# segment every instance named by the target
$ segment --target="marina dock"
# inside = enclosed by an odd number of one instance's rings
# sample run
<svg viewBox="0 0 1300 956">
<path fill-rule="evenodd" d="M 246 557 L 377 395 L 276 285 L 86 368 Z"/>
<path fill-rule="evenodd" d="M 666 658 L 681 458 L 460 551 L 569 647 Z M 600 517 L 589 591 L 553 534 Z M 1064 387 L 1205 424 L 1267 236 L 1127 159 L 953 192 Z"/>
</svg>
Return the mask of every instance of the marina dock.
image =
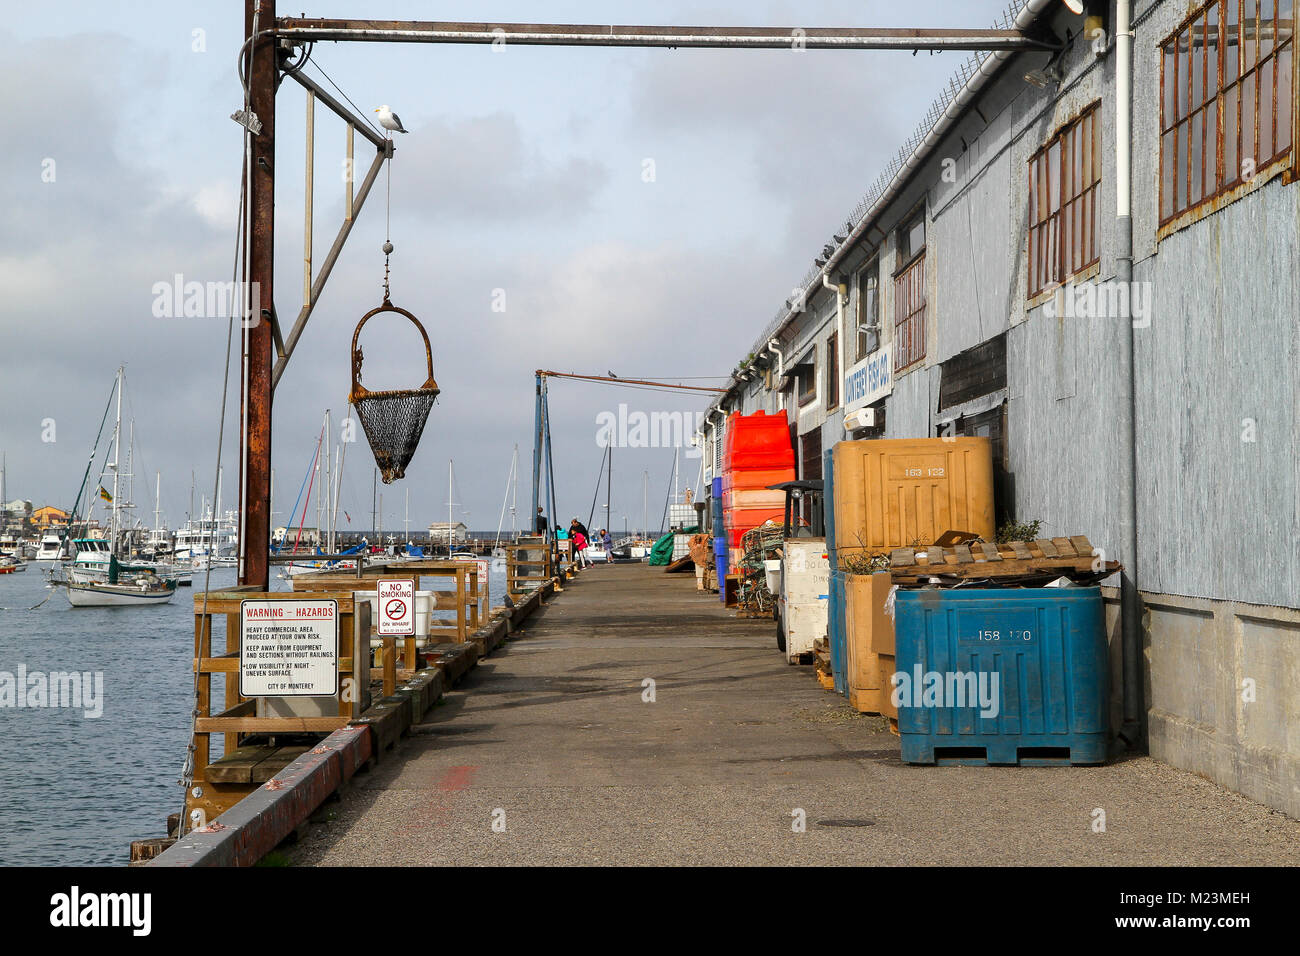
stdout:
<svg viewBox="0 0 1300 956">
<path fill-rule="evenodd" d="M 1142 755 L 1091 768 L 913 767 L 899 761 L 899 743 L 883 719 L 854 713 L 841 698 L 820 687 L 808 667 L 790 666 L 776 649 L 772 621 L 740 618 L 694 588 L 694 578 L 635 563 L 586 570 L 473 670 L 372 771 L 356 776 L 339 801 L 323 805 L 298 843 L 283 850 L 296 865 L 758 864 L 1123 865 L 1300 865 L 1300 822 Z"/>
</svg>

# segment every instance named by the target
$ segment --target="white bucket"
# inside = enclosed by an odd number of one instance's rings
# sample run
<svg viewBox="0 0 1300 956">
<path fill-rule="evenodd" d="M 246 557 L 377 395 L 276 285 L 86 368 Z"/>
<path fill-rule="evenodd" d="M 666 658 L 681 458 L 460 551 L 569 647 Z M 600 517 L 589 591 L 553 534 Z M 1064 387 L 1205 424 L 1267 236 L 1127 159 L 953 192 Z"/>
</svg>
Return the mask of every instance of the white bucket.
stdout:
<svg viewBox="0 0 1300 956">
<path fill-rule="evenodd" d="M 771 594 L 776 595 L 779 593 L 781 574 L 781 559 L 769 559 L 764 561 L 766 585 Z"/>
</svg>

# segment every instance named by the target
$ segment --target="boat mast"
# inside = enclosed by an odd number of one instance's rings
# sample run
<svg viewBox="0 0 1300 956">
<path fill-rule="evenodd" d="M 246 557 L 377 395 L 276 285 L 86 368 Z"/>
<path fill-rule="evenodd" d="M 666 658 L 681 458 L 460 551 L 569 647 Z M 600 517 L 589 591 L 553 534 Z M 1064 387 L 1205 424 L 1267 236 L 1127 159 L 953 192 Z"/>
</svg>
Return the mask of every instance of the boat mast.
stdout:
<svg viewBox="0 0 1300 956">
<path fill-rule="evenodd" d="M 409 486 L 405 490 L 405 506 L 404 529 L 404 540 L 409 542 Z"/>
<path fill-rule="evenodd" d="M 325 501 L 325 520 L 323 525 L 318 520 L 318 528 L 317 532 L 318 544 L 327 549 L 325 553 L 334 553 L 333 548 L 332 534 L 327 533 L 329 527 L 332 522 L 332 492 L 333 478 L 330 459 L 330 446 L 332 439 L 332 426 L 330 409 L 326 409 L 324 417 L 324 450 L 325 484 L 322 490 Z"/>
<path fill-rule="evenodd" d="M 120 434 L 122 403 L 122 385 L 123 367 L 119 365 L 116 404 L 116 422 L 114 436 L 113 484 L 111 517 L 110 522 L 110 553 L 115 554 L 117 548 L 120 448 Z"/>
<path fill-rule="evenodd" d="M 510 510 L 512 519 L 512 540 L 518 540 L 517 519 L 517 500 L 518 466 L 519 452 L 517 443 L 515 443 L 512 464 L 512 501 Z"/>
<path fill-rule="evenodd" d="M 643 472 L 643 506 L 644 510 L 643 517 L 643 526 L 642 533 L 643 537 L 648 535 L 648 470 Z"/>
<path fill-rule="evenodd" d="M 448 503 L 448 527 L 447 532 L 448 538 L 447 545 L 449 557 L 452 552 L 453 516 L 453 460 L 449 458 L 449 480 Z"/>
<path fill-rule="evenodd" d="M 609 456 L 608 467 L 606 477 L 607 482 L 606 515 L 606 521 L 603 526 L 607 532 L 610 522 L 611 493 L 612 471 L 612 455 L 613 443 L 611 442 L 609 449 Z"/>
</svg>

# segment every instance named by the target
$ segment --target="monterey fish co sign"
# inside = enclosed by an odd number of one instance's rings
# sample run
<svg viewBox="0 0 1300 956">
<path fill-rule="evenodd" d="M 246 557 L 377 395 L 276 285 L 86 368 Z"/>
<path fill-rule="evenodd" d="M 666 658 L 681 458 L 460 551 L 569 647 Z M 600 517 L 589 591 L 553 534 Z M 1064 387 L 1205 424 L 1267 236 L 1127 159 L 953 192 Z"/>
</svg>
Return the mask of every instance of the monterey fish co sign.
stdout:
<svg viewBox="0 0 1300 956">
<path fill-rule="evenodd" d="M 892 392 L 893 382 L 892 343 L 883 346 L 846 371 L 844 385 L 844 408 L 846 414 L 871 404 Z"/>
</svg>

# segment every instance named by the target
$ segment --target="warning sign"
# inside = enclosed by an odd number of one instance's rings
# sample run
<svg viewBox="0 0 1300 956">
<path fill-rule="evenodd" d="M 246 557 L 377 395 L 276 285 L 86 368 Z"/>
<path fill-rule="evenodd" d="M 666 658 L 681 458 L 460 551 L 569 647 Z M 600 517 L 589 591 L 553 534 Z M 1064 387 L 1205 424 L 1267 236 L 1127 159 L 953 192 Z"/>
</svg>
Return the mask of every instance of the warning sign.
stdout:
<svg viewBox="0 0 1300 956">
<path fill-rule="evenodd" d="M 415 592 L 414 581 L 410 579 L 398 579 L 394 580 L 380 579 L 377 583 L 377 601 L 378 615 L 377 632 L 379 636 L 413 636 L 415 632 Z"/>
<path fill-rule="evenodd" d="M 338 610 L 336 600 L 243 600 L 241 605 L 240 652 L 240 695 L 246 697 L 273 696 L 335 696 L 338 692 Z"/>
</svg>

